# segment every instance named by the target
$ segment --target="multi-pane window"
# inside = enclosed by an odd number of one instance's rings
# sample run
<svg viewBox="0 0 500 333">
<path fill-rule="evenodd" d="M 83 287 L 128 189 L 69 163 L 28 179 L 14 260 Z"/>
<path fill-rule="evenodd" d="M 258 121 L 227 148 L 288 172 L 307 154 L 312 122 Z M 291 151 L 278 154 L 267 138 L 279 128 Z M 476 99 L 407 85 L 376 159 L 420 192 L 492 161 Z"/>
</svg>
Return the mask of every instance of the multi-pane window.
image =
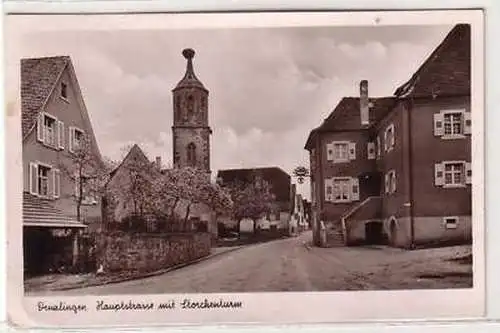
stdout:
<svg viewBox="0 0 500 333">
<path fill-rule="evenodd" d="M 348 148 L 348 143 L 334 143 L 333 147 L 333 151 L 334 159 L 337 161 L 344 160 L 348 160 L 349 158 L 348 152 L 349 146 Z"/>
<path fill-rule="evenodd" d="M 38 167 L 38 183 L 39 195 L 44 196 L 48 196 L 49 194 L 49 176 L 50 168 L 40 165 Z"/>
<path fill-rule="evenodd" d="M 351 190 L 351 180 L 349 179 L 334 179 L 333 182 L 333 197 L 334 201 L 348 201 L 349 199 L 349 194 Z"/>
<path fill-rule="evenodd" d="M 194 143 L 190 143 L 187 147 L 187 165 L 193 167 L 197 166 L 196 165 L 196 158 L 197 160 L 196 153 L 196 147 Z"/>
<path fill-rule="evenodd" d="M 386 128 L 384 136 L 384 147 L 386 152 L 392 150 L 395 144 L 395 140 L 394 125 L 392 124 Z"/>
<path fill-rule="evenodd" d="M 462 187 L 466 185 L 472 183 L 472 168 L 470 162 L 462 161 L 443 161 L 434 165 L 435 171 L 434 181 L 436 186 L 451 187 Z"/>
<path fill-rule="evenodd" d="M 385 176 L 385 192 L 390 194 L 396 192 L 396 174 L 395 170 L 390 170 L 392 171 L 387 172 Z"/>
<path fill-rule="evenodd" d="M 464 164 L 462 163 L 445 163 L 444 168 L 444 175 L 445 185 L 461 185 L 465 183 L 464 172 Z"/>
<path fill-rule="evenodd" d="M 74 138 L 74 145 L 75 149 L 78 149 L 82 147 L 84 134 L 83 131 L 81 131 L 77 129 L 75 129 Z"/>
<path fill-rule="evenodd" d="M 31 194 L 38 196 L 57 198 L 60 197 L 60 187 L 61 185 L 60 172 L 59 170 L 48 165 L 43 164 L 39 162 L 29 162 L 29 190 Z"/>
<path fill-rule="evenodd" d="M 53 146 L 57 145 L 56 144 L 56 132 L 57 120 L 47 115 L 43 115 L 43 139 L 44 143 Z"/>
<path fill-rule="evenodd" d="M 433 115 L 434 119 L 434 135 L 440 137 L 444 139 L 455 139 L 464 138 L 466 134 L 471 134 L 471 113 L 462 108 L 457 110 L 443 110 Z"/>
<path fill-rule="evenodd" d="M 444 134 L 447 135 L 452 135 L 463 134 L 463 119 L 462 117 L 463 113 L 459 112 L 455 112 L 457 113 L 445 113 L 443 118 L 444 120 Z"/>
</svg>

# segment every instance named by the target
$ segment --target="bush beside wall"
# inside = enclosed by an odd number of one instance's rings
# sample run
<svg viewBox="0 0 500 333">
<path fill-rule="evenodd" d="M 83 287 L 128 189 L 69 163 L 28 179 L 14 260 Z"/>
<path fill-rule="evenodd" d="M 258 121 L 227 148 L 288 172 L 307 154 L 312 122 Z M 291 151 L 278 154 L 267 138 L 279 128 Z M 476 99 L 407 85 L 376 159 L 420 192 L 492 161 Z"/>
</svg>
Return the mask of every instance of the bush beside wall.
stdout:
<svg viewBox="0 0 500 333">
<path fill-rule="evenodd" d="M 98 253 L 99 263 L 103 265 L 105 272 L 149 272 L 167 268 L 201 258 L 210 254 L 211 244 L 211 238 L 209 233 L 187 233 L 165 234 L 151 234 L 147 233 L 135 234 L 131 234 L 119 232 L 100 235 L 98 243 Z"/>
</svg>

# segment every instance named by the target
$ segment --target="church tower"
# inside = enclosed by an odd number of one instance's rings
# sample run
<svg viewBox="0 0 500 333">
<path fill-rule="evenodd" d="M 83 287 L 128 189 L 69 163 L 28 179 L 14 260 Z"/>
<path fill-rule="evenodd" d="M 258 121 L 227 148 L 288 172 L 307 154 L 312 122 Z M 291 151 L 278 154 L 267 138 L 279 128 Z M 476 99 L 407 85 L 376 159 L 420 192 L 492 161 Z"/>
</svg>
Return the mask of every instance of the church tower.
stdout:
<svg viewBox="0 0 500 333">
<path fill-rule="evenodd" d="M 210 176 L 210 136 L 212 133 L 208 123 L 208 96 L 209 92 L 195 75 L 193 67 L 193 58 L 195 54 L 194 49 L 184 49 L 182 53 L 187 61 L 186 71 L 184 76 L 172 91 L 173 95 L 173 102 L 174 118 L 172 130 L 173 132 L 173 155 L 174 167 L 194 167 L 204 171 Z"/>
</svg>

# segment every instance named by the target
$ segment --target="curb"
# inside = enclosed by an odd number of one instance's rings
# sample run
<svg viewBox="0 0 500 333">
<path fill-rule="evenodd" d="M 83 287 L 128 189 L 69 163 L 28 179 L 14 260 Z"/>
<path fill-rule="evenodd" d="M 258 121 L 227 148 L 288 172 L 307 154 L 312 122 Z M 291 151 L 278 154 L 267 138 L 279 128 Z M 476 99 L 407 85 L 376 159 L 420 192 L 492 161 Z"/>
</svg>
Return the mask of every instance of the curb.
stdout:
<svg viewBox="0 0 500 333">
<path fill-rule="evenodd" d="M 246 246 L 239 246 L 232 249 L 217 253 L 207 255 L 207 256 L 196 259 L 189 262 L 176 265 L 171 267 L 156 271 L 139 275 L 122 278 L 103 282 L 99 283 L 99 282 L 84 284 L 77 286 L 64 287 L 60 288 L 50 289 L 46 291 L 50 292 L 57 291 L 62 291 L 78 289 L 90 287 L 101 286 L 111 284 L 115 284 L 123 282 L 137 280 L 141 279 L 160 275 L 188 266 L 193 265 L 202 261 L 208 260 L 212 258 L 238 250 Z M 38 292 L 37 290 L 33 292 Z"/>
</svg>

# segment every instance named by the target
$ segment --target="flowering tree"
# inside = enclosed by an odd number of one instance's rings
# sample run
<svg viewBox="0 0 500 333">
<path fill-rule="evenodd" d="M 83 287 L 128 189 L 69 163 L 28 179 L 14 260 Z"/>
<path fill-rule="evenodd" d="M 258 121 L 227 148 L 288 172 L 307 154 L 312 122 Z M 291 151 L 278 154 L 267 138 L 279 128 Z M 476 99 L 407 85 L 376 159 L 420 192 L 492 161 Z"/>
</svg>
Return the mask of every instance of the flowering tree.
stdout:
<svg viewBox="0 0 500 333">
<path fill-rule="evenodd" d="M 105 185 L 109 178 L 109 171 L 108 167 L 111 166 L 111 161 L 102 161 L 96 154 L 92 148 L 92 144 L 90 140 L 86 135 L 82 135 L 71 148 L 69 156 L 69 160 L 61 163 L 60 167 L 62 171 L 68 178 L 72 180 L 75 185 L 76 217 L 79 222 L 81 219 L 81 208 L 83 204 L 91 204 L 96 203 L 96 198 L 100 198 L 103 194 L 105 189 Z"/>
<path fill-rule="evenodd" d="M 256 228 L 257 220 L 267 213 L 271 212 L 273 202 L 275 197 L 272 193 L 270 185 L 266 182 L 254 182 L 248 183 L 238 182 L 234 182 L 228 186 L 231 194 L 231 198 L 233 203 L 232 207 L 233 215 L 237 221 L 238 233 L 240 236 L 241 221 L 246 218 L 253 220 L 253 231 L 255 234 Z"/>
</svg>

